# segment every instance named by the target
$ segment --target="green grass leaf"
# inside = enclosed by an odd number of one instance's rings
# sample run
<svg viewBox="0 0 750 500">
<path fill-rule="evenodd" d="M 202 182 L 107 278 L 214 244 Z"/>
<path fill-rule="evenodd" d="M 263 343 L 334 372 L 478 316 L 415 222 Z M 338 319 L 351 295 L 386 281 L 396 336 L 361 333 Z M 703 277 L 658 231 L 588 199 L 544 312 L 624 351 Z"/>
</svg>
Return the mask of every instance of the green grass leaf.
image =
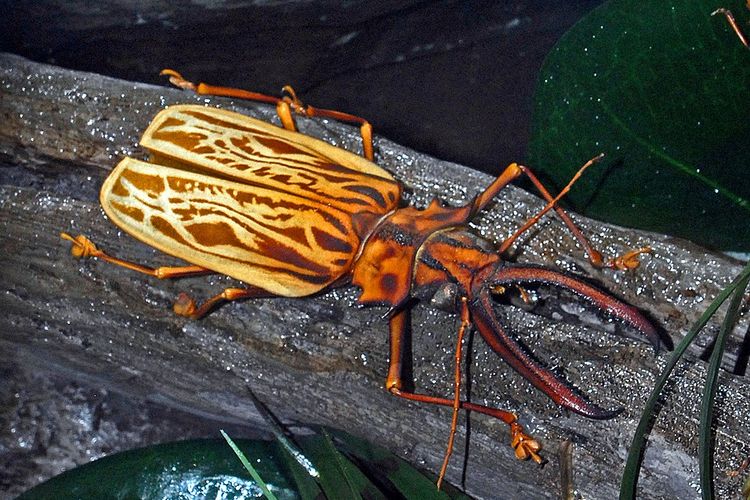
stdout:
<svg viewBox="0 0 750 500">
<path fill-rule="evenodd" d="M 713 420 L 713 406 L 719 372 L 725 348 L 726 342 L 737 322 L 747 286 L 750 281 L 750 272 L 739 281 L 734 293 L 711 353 L 701 408 L 699 444 L 698 454 L 700 459 L 700 481 L 704 500 L 713 500 L 713 457 L 711 425 Z"/>
<path fill-rule="evenodd" d="M 261 476 L 251 464 L 245 455 L 232 440 L 223 430 L 219 430 L 222 436 L 236 455 L 242 464 L 260 488 L 264 496 L 269 500 L 277 500 L 277 497 L 271 492 L 266 484 L 261 477 Z"/>
<path fill-rule="evenodd" d="M 331 500 L 381 499 L 385 500 L 386 496 L 370 480 L 359 468 L 340 452 L 335 447 L 328 432 L 323 429 L 321 435 L 312 436 L 305 439 L 300 439 L 300 443 L 306 456 L 311 460 L 320 474 L 319 482 L 326 497 Z"/>
<path fill-rule="evenodd" d="M 702 329 L 713 316 L 724 302 L 734 293 L 742 296 L 750 278 L 750 262 L 739 275 L 715 298 L 683 339 L 676 347 L 664 369 L 657 380 L 650 396 L 646 403 L 629 450 L 620 490 L 620 500 L 629 500 L 635 498 L 638 475 L 647 437 L 650 431 L 655 415 L 655 409 L 664 387 L 674 368 Z M 730 320 L 735 319 L 731 306 L 722 326 L 722 332 Z M 702 421 L 700 426 L 710 427 L 710 422 Z M 710 454 L 702 450 L 704 462 Z M 714 391 L 707 381 L 707 391 Z M 701 465 L 701 476 L 706 465 Z M 716 356 L 721 357 L 721 352 L 715 352 Z M 705 418 L 710 418 L 707 411 Z M 741 303 L 737 302 L 737 309 Z"/>
</svg>

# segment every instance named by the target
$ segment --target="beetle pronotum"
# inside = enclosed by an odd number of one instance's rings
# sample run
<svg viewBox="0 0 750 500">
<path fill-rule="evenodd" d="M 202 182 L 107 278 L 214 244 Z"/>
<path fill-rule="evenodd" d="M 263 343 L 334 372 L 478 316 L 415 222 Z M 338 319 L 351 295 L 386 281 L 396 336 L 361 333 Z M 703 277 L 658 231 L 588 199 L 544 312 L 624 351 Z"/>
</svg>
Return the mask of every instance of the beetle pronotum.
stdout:
<svg viewBox="0 0 750 500">
<path fill-rule="evenodd" d="M 514 368 L 557 403 L 579 414 L 596 419 L 612 418 L 618 411 L 606 411 L 576 393 L 563 379 L 536 361 L 507 333 L 493 311 L 492 296 L 523 284 L 547 284 L 568 289 L 615 317 L 638 329 L 657 347 L 660 341 L 655 328 L 638 310 L 572 276 L 536 266 L 507 263 L 501 254 L 548 211 L 554 210 L 597 267 L 631 269 L 638 266 L 638 254 L 651 250 L 645 247 L 606 261 L 557 203 L 582 171 L 597 159 L 589 161 L 557 197 L 551 195 L 528 168 L 514 163 L 508 166 L 491 185 L 464 207 L 444 207 L 435 199 L 426 209 L 398 208 L 402 188 L 387 171 L 373 163 L 371 124 L 358 116 L 303 105 L 287 86 L 288 97 L 278 98 L 241 90 L 190 83 L 173 70 L 164 70 L 176 85 L 204 94 L 214 94 L 275 103 L 283 128 L 226 110 L 192 105 L 172 106 L 158 113 L 144 133 L 140 144 L 152 153 L 150 163 L 127 157 L 118 164 L 103 184 L 99 201 L 112 222 L 141 241 L 192 264 L 181 267 L 150 268 L 107 255 L 84 236 L 72 237 L 63 233 L 76 257 L 96 257 L 161 279 L 216 272 L 246 282 L 247 288 L 230 288 L 198 305 L 187 294 L 180 294 L 174 308 L 179 315 L 200 319 L 223 301 L 274 296 L 303 297 L 348 283 L 361 288 L 360 304 L 389 306 L 390 360 L 385 386 L 390 393 L 407 399 L 454 408 L 449 443 L 439 480 L 443 477 L 451 450 L 459 408 L 494 416 L 510 425 L 511 443 L 518 458 L 540 460 L 538 442 L 525 433 L 512 412 L 460 400 L 461 338 L 471 324 L 494 350 Z M 453 399 L 406 391 L 401 380 L 404 338 L 409 320 L 408 298 L 446 287 L 454 293 L 453 308 L 460 314 Z M 522 174 L 528 177 L 547 201 L 546 207 L 497 247 L 470 232 L 465 223 L 486 207 L 499 191 Z M 296 132 L 293 114 L 328 117 L 360 125 L 364 157 Z"/>
</svg>

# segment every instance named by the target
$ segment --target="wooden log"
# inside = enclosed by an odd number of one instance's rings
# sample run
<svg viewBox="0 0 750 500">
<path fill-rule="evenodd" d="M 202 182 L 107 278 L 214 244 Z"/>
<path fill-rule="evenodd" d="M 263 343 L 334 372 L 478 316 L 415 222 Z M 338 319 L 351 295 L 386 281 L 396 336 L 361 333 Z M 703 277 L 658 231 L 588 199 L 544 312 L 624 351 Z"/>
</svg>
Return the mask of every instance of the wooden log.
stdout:
<svg viewBox="0 0 750 500">
<path fill-rule="evenodd" d="M 177 263 L 123 234 L 107 221 L 97 202 L 98 189 L 107 172 L 122 155 L 144 156 L 135 143 L 154 114 L 168 104 L 189 102 L 223 106 L 274 122 L 272 108 L 124 81 L 38 64 L 8 54 L 0 55 L 0 216 L 2 265 L 0 269 L 0 364 L 9 386 L 43 399 L 55 391 L 31 385 L 36 377 L 71 381 L 113 393 L 136 409 L 148 404 L 182 411 L 207 429 L 230 423 L 247 430 L 264 425 L 246 394 L 249 387 L 285 422 L 336 427 L 385 446 L 415 464 L 436 472 L 442 460 L 450 422 L 450 410 L 398 400 L 383 391 L 388 349 L 385 309 L 356 307 L 357 289 L 340 288 L 313 298 L 256 300 L 227 305 L 200 322 L 187 321 L 172 314 L 171 303 L 181 290 L 203 298 L 237 282 L 220 276 L 160 282 L 98 261 L 74 261 L 58 232 L 83 233 L 112 254 L 157 266 Z M 543 442 L 549 463 L 543 468 L 514 460 L 505 425 L 480 415 L 471 415 L 470 439 L 466 445 L 466 414 L 462 417 L 448 480 L 457 484 L 464 473 L 466 492 L 480 498 L 559 497 L 558 451 L 563 440 L 573 440 L 574 487 L 586 498 L 615 497 L 638 415 L 667 354 L 654 355 L 649 345 L 617 335 L 620 329 L 585 308 L 574 297 L 541 290 L 543 304 L 532 312 L 513 305 L 497 306 L 512 329 L 539 358 L 558 368 L 571 383 L 606 408 L 625 407 L 625 413 L 610 421 L 592 421 L 563 411 L 502 362 L 479 338 L 468 341 L 471 400 L 516 411 L 530 431 Z M 521 242 L 513 258 L 583 275 L 646 312 L 677 342 L 710 301 L 741 269 L 736 263 L 674 238 L 611 226 L 575 217 L 597 245 L 608 255 L 648 244 L 655 250 L 635 272 L 594 271 L 562 224 L 551 216 Z M 643 498 L 695 497 L 697 477 L 696 441 L 699 400 L 706 369 L 696 350 L 670 389 L 655 426 L 640 485 Z M 411 203 L 423 206 L 436 194 L 451 204 L 464 203 L 491 181 L 489 176 L 410 151 L 382 138 L 376 138 L 377 161 L 406 185 Z M 450 395 L 457 318 L 422 303 L 415 309 L 412 341 L 414 385 L 431 394 Z M 745 458 L 750 441 L 750 404 L 746 377 L 724 373 L 717 407 L 716 474 L 722 477 Z M 511 186 L 473 223 L 478 233 L 499 242 L 543 205 L 537 198 Z M 12 433 L 0 435 L 0 453 L 19 463 L 47 460 L 70 466 L 88 457 L 49 456 L 50 447 L 23 446 Z M 356 129 L 322 120 L 299 120 L 300 130 L 353 150 L 360 148 Z M 23 415 L 21 397 L 5 409 L 9 422 L 62 434 L 72 429 L 48 416 Z M 18 466 L 0 483 L 7 491 L 43 478 Z M 735 331 L 727 366 L 736 365 L 747 320 Z M 142 435 L 111 446 L 111 451 L 160 440 L 158 435 Z M 717 482 L 718 493 L 736 495 L 741 477 Z M 94 431 L 68 437 L 83 447 L 97 448 Z M 124 417 L 115 413 L 104 416 L 112 422 Z"/>
</svg>

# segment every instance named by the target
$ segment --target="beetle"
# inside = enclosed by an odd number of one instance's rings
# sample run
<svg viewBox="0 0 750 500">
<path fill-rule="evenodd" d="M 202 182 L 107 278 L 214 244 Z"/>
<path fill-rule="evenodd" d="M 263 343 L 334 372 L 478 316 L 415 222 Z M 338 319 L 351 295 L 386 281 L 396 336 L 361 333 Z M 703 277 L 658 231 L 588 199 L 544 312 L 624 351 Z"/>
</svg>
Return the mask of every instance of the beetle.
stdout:
<svg viewBox="0 0 750 500">
<path fill-rule="evenodd" d="M 390 357 L 385 386 L 391 394 L 412 400 L 454 408 L 449 443 L 438 484 L 442 479 L 450 456 L 459 408 L 498 417 L 510 426 L 511 444 L 518 459 L 532 458 L 541 463 L 540 444 L 525 432 L 513 413 L 459 399 L 462 337 L 471 324 L 495 352 L 557 404 L 592 419 L 608 419 L 619 413 L 602 409 L 574 391 L 562 378 L 537 361 L 509 334 L 493 310 L 493 296 L 534 284 L 546 284 L 571 291 L 601 310 L 635 328 L 658 348 L 661 339 L 652 323 L 635 308 L 571 275 L 533 265 L 514 264 L 502 257 L 518 237 L 549 211 L 554 211 L 580 243 L 594 267 L 627 270 L 639 266 L 638 254 L 650 252 L 648 247 L 630 251 L 617 258 L 604 259 L 558 203 L 583 171 L 600 157 L 588 161 L 561 192 L 554 198 L 529 168 L 512 162 L 487 188 L 464 207 L 448 207 L 434 199 L 426 208 L 400 207 L 401 185 L 385 170 L 374 163 L 372 128 L 366 119 L 345 113 L 303 105 L 289 86 L 281 98 L 231 88 L 191 83 L 174 70 L 163 71 L 175 85 L 198 93 L 228 96 L 275 104 L 282 127 L 230 111 L 195 105 L 173 105 L 157 113 L 139 143 L 152 154 L 149 163 L 126 156 L 113 170 L 102 186 L 99 200 L 109 218 L 123 230 L 152 247 L 189 262 L 188 266 L 151 268 L 108 255 L 82 235 L 75 237 L 62 233 L 75 257 L 94 257 L 159 278 L 174 278 L 213 272 L 228 275 L 247 284 L 247 288 L 229 288 L 199 304 L 182 292 L 174 304 L 175 313 L 197 320 L 223 302 L 260 297 L 304 297 L 347 284 L 360 288 L 359 304 L 389 307 Z M 401 375 L 411 298 L 427 292 L 441 291 L 461 319 L 456 346 L 454 398 L 434 396 L 406 390 Z M 544 208 L 498 246 L 472 233 L 466 224 L 507 185 L 524 174 L 533 183 L 547 202 Z M 294 115 L 330 118 L 359 125 L 363 148 L 362 156 L 297 132 Z"/>
</svg>

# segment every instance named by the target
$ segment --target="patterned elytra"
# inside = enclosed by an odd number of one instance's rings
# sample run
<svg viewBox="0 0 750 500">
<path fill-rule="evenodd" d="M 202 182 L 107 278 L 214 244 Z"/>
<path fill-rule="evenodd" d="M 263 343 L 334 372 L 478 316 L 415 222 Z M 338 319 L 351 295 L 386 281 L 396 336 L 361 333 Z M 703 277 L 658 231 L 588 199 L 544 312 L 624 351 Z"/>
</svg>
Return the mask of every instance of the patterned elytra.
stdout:
<svg viewBox="0 0 750 500">
<path fill-rule="evenodd" d="M 381 218 L 396 208 L 400 197 L 400 186 L 387 172 L 368 160 L 319 140 L 226 110 L 185 105 L 169 107 L 157 115 L 141 139 L 141 144 L 152 153 L 151 163 L 125 158 L 117 165 L 102 187 L 100 201 L 112 221 L 131 235 L 164 252 L 210 270 L 230 276 L 274 294 L 292 297 L 313 294 L 336 282 L 350 270 L 362 242 Z"/>
</svg>

